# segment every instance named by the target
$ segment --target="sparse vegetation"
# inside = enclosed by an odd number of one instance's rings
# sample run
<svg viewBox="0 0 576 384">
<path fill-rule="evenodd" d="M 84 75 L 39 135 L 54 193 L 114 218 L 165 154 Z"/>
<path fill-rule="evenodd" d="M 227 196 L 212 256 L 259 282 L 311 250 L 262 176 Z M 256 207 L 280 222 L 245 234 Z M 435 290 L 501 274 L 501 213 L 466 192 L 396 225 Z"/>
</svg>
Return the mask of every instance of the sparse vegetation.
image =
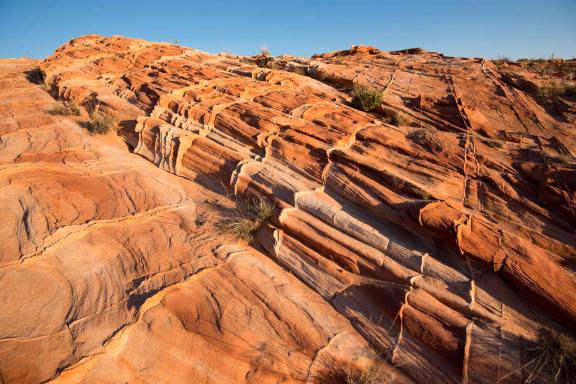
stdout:
<svg viewBox="0 0 576 384">
<path fill-rule="evenodd" d="M 270 203 L 266 200 L 262 198 L 258 198 L 252 199 L 248 202 L 248 211 L 253 215 L 257 222 L 263 223 L 267 220 L 273 215 L 274 209 L 274 205 Z"/>
<path fill-rule="evenodd" d="M 382 369 L 375 362 L 371 362 L 368 366 L 362 367 L 348 362 L 344 362 L 331 356 L 322 356 L 319 361 L 319 366 L 312 376 L 312 384 L 383 384 L 385 381 L 382 376 Z"/>
<path fill-rule="evenodd" d="M 422 200 L 429 201 L 433 199 L 433 195 L 429 192 L 424 190 L 417 190 L 415 194 Z"/>
<path fill-rule="evenodd" d="M 383 92 L 379 90 L 368 87 L 362 86 L 358 84 L 354 84 L 352 92 L 352 103 L 355 107 L 363 110 L 366 112 L 370 111 L 381 105 L 383 100 Z"/>
<path fill-rule="evenodd" d="M 521 367 L 501 378 L 502 379 L 521 370 L 525 372 L 524 383 L 528 384 L 534 382 L 538 378 L 543 378 L 550 382 L 559 383 L 570 383 L 576 376 L 576 341 L 567 335 L 553 333 L 550 331 L 542 329 L 537 340 L 528 342 L 525 350 L 528 355 L 529 361 Z"/>
<path fill-rule="evenodd" d="M 396 126 L 400 126 L 405 125 L 406 122 L 405 122 L 404 118 L 397 113 L 395 113 L 388 117 L 387 117 L 386 121 L 391 124 Z"/>
<path fill-rule="evenodd" d="M 69 101 L 65 101 L 62 105 L 59 105 L 55 107 L 48 111 L 50 114 L 55 115 L 73 115 L 78 116 L 81 114 L 81 110 L 80 106 L 74 101 L 73 100 Z"/>
<path fill-rule="evenodd" d="M 262 46 L 260 50 L 260 55 L 266 57 L 272 56 L 269 50 L 266 46 Z"/>
<path fill-rule="evenodd" d="M 551 82 L 538 89 L 538 96 L 542 98 L 561 97 L 576 97 L 576 84 L 570 84 L 563 82 Z"/>
<path fill-rule="evenodd" d="M 238 215 L 225 219 L 217 225 L 217 230 L 219 234 L 224 234 L 232 236 L 236 240 L 244 241 L 250 244 L 253 240 L 253 234 L 272 216 L 275 206 L 265 199 L 261 198 L 249 200 L 247 205 L 249 216 Z"/>
<path fill-rule="evenodd" d="M 90 115 L 90 119 L 87 124 L 88 128 L 91 133 L 104 134 L 108 133 L 115 124 L 116 123 L 113 117 L 108 114 L 95 110 Z"/>
<path fill-rule="evenodd" d="M 396 111 L 388 108 L 384 108 L 383 111 L 384 120 L 388 123 L 397 126 L 401 126 L 406 125 L 406 122 L 404 118 Z"/>
<path fill-rule="evenodd" d="M 488 146 L 492 148 L 503 148 L 503 144 L 501 141 L 497 140 L 484 140 L 483 143 Z"/>
<path fill-rule="evenodd" d="M 28 81 L 40 85 L 43 89 L 47 91 L 47 92 L 50 91 L 50 87 L 46 82 L 46 78 L 44 72 L 38 67 L 36 67 L 26 73 Z"/>
</svg>

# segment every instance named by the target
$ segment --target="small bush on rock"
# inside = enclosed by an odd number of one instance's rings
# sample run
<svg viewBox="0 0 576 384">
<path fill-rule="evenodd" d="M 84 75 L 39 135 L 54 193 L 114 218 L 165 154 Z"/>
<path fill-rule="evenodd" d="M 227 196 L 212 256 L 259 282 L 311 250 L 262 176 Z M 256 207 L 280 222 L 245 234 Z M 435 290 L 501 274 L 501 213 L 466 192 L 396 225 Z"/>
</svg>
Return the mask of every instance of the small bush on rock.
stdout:
<svg viewBox="0 0 576 384">
<path fill-rule="evenodd" d="M 43 71 L 38 67 L 37 67 L 25 73 L 28 80 L 29 81 L 35 84 L 37 84 L 41 86 L 45 91 L 49 92 L 50 90 L 50 86 L 46 82 L 46 77 Z"/>
<path fill-rule="evenodd" d="M 81 114 L 81 110 L 79 106 L 72 99 L 71 101 L 67 101 L 65 102 L 61 105 L 55 107 L 48 111 L 50 114 L 55 115 L 74 115 L 78 116 Z"/>
<path fill-rule="evenodd" d="M 108 133 L 115 124 L 115 121 L 113 117 L 105 113 L 99 111 L 95 111 L 90 114 L 90 119 L 87 124 L 88 128 L 91 133 L 100 134 L 104 134 Z"/>
<path fill-rule="evenodd" d="M 382 370 L 373 361 L 369 366 L 361 367 L 345 362 L 339 360 L 331 356 L 322 356 L 319 361 L 319 365 L 311 378 L 312 384 L 381 384 L 386 383 L 382 376 Z"/>
<path fill-rule="evenodd" d="M 566 335 L 554 333 L 545 329 L 541 329 L 539 333 L 538 339 L 527 341 L 524 350 L 526 353 L 529 361 L 515 370 L 499 378 L 502 380 L 511 375 L 520 371 L 524 373 L 523 383 L 529 384 L 535 382 L 572 383 L 576 375 L 576 341 L 572 338 Z"/>
<path fill-rule="evenodd" d="M 354 84 L 352 92 L 352 103 L 355 107 L 363 110 L 366 112 L 370 111 L 377 107 L 381 105 L 383 100 L 383 92 L 379 90 L 359 85 L 360 84 Z"/>
<path fill-rule="evenodd" d="M 253 242 L 253 235 L 261 226 L 265 222 L 273 215 L 274 209 L 275 206 L 265 199 L 261 198 L 253 199 L 248 202 L 248 208 L 249 216 L 247 217 L 240 215 L 224 219 L 219 223 L 217 225 L 217 232 L 220 234 L 226 234 L 231 236 L 235 240 L 240 240 L 249 243 Z"/>
<path fill-rule="evenodd" d="M 397 126 L 401 126 L 406 125 L 406 122 L 404 118 L 396 111 L 389 108 L 384 108 L 383 110 L 384 120 L 388 123 Z"/>
<path fill-rule="evenodd" d="M 561 82 L 552 82 L 547 84 L 546 84 L 538 89 L 538 96 L 542 99 L 552 98 L 557 97 L 576 97 L 576 84 L 569 84 Z"/>
</svg>

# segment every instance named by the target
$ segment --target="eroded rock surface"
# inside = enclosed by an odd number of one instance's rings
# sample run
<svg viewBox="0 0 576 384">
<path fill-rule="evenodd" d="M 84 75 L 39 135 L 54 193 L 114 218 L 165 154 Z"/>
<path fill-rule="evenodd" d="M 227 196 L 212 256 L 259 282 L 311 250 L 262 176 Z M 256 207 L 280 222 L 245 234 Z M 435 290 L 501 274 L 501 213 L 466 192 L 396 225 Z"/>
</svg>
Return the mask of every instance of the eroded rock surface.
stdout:
<svg viewBox="0 0 576 384">
<path fill-rule="evenodd" d="M 2 61 L 1 122 L 2 196 L 0 203 L 9 214 L 1 229 L 1 312 L 0 367 L 4 381 L 119 382 L 184 382 L 197 379 L 217 383 L 260 382 L 310 382 L 318 352 L 363 359 L 375 353 L 385 356 L 391 382 L 476 383 L 513 383 L 522 380 L 527 359 L 522 340 L 534 338 L 542 325 L 567 334 L 576 327 L 575 231 L 576 219 L 575 126 L 544 109 L 529 94 L 512 85 L 490 60 L 449 58 L 418 49 L 388 53 L 364 46 L 309 58 L 245 58 L 209 54 L 169 44 L 89 35 L 66 43 L 40 65 L 55 96 L 112 114 L 120 122 L 119 133 L 134 153 L 89 135 L 76 124 L 82 118 L 56 117 L 45 113 L 56 101 L 22 75 L 35 64 L 25 61 Z M 273 218 L 255 234 L 255 250 L 215 235 L 214 224 L 233 209 L 228 194 L 242 207 L 253 198 L 264 198 L 276 205 Z M 384 104 L 371 114 L 352 108 L 347 90 L 355 82 L 383 90 Z M 404 117 L 399 125 L 388 124 L 390 113 Z M 24 356 L 41 355 L 42 365 Z"/>
</svg>

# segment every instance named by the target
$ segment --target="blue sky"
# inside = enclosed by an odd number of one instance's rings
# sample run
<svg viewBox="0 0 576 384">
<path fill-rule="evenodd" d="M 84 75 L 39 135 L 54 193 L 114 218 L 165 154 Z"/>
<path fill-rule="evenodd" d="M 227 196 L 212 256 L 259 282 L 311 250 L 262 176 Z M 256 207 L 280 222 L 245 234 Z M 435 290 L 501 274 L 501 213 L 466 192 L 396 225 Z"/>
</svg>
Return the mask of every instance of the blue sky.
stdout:
<svg viewBox="0 0 576 384">
<path fill-rule="evenodd" d="M 283 53 L 308 56 L 315 53 L 347 48 L 356 44 L 372 45 L 385 50 L 419 47 L 455 56 L 511 57 L 547 57 L 552 54 L 567 58 L 576 57 L 576 0 L 421 0 L 402 1 L 394 0 L 302 1 L 298 0 L 268 1 L 210 1 L 150 0 L 134 1 L 0 0 L 0 57 L 44 57 L 69 39 L 85 34 L 122 35 L 150 40 L 175 42 L 210 52 L 230 52 L 238 54 L 256 54 L 262 46 L 267 46 L 274 55 Z"/>
</svg>

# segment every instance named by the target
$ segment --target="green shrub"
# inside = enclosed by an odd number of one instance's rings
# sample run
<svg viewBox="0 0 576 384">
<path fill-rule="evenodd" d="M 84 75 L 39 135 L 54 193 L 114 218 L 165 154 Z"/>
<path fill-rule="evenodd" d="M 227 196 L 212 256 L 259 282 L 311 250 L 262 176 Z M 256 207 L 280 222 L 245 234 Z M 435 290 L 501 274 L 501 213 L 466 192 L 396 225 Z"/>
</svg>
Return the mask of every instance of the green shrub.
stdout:
<svg viewBox="0 0 576 384">
<path fill-rule="evenodd" d="M 235 240 L 246 241 L 244 242 L 251 243 L 253 240 L 253 233 L 258 229 L 260 225 L 255 219 L 251 218 L 247 218 L 239 216 L 228 218 L 217 224 L 217 233 L 229 235 Z"/>
<path fill-rule="evenodd" d="M 355 107 L 363 110 L 366 112 L 370 111 L 377 107 L 381 105 L 383 100 L 383 92 L 379 90 L 366 87 L 362 86 L 358 84 L 354 84 L 352 92 L 352 103 Z"/>
<path fill-rule="evenodd" d="M 104 134 L 108 133 L 115 124 L 115 121 L 113 117 L 105 113 L 97 111 L 95 111 L 90 114 L 90 119 L 87 124 L 88 128 L 91 133 Z"/>
<path fill-rule="evenodd" d="M 78 116 L 81 114 L 81 110 L 79 106 L 73 100 L 71 101 L 66 101 L 61 105 L 59 105 L 55 107 L 48 111 L 50 114 L 55 115 L 74 115 Z"/>
</svg>

